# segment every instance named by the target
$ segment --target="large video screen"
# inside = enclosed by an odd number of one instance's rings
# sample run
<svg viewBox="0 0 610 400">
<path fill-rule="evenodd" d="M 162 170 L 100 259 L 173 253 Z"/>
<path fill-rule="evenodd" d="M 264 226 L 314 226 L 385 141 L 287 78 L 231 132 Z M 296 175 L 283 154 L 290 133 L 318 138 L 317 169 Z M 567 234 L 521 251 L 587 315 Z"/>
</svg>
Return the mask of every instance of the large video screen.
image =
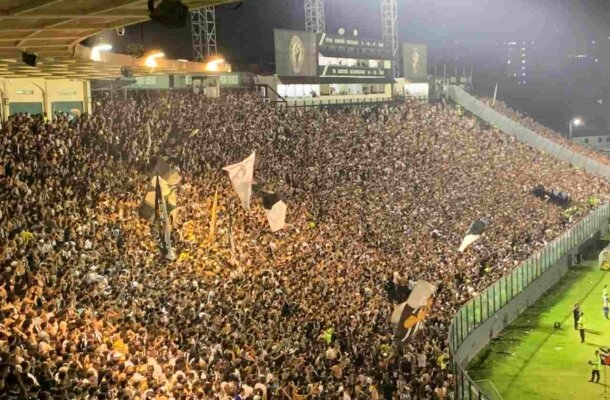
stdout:
<svg viewBox="0 0 610 400">
<path fill-rule="evenodd" d="M 318 76 L 318 56 L 316 34 L 317 33 L 274 29 L 276 72 L 279 77 L 285 76 L 292 77 L 296 76 L 309 77 L 314 77 Z"/>
<path fill-rule="evenodd" d="M 425 44 L 403 43 L 403 70 L 405 79 L 423 80 L 427 78 L 427 48 Z"/>
</svg>

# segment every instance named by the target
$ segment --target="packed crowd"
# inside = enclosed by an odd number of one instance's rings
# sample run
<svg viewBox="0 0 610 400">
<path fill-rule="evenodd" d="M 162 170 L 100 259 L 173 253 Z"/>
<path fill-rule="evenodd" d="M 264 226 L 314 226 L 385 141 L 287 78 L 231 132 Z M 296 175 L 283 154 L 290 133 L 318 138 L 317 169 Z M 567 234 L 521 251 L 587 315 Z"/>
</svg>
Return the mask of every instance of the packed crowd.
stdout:
<svg viewBox="0 0 610 400">
<path fill-rule="evenodd" d="M 188 93 L 170 93 L 153 99 L 144 94 L 97 98 L 92 113 L 70 121 L 60 114 L 47 122 L 41 117 L 23 115 L 11 117 L 0 134 L 0 239 L 2 279 L 0 290 L 0 399 L 452 399 L 455 385 L 449 366 L 447 328 L 457 308 L 589 212 L 588 198 L 608 192 L 607 183 L 556 161 L 444 105 L 411 104 L 376 110 L 278 110 L 249 93 L 210 99 Z M 162 259 L 150 225 L 136 214 L 155 160 L 161 154 L 179 168 L 182 175 L 172 241 L 179 259 L 171 263 Z M 222 167 L 246 158 L 256 149 L 255 180 L 266 188 L 281 193 L 289 208 L 287 229 L 272 235 L 255 197 L 250 213 L 241 208 Z M 401 300 L 419 278 L 438 285 L 435 305 L 421 330 L 404 345 L 395 345 L 389 323 L 394 302 Z M 563 209 L 531 194 L 537 184 L 569 193 L 577 214 L 567 217 Z M 471 222 L 481 217 L 490 221 L 485 236 L 463 253 L 456 251 Z M 209 235 L 214 191 L 220 194 L 216 234 Z"/>
<path fill-rule="evenodd" d="M 496 100 L 493 108 L 500 113 L 510 118 L 536 133 L 562 146 L 571 150 L 576 153 L 581 154 L 595 160 L 601 164 L 610 165 L 610 159 L 604 154 L 591 148 L 582 145 L 571 141 L 563 135 L 541 124 L 529 116 L 512 108 L 502 101 Z M 493 99 L 484 97 L 480 99 L 490 107 L 493 103 Z"/>
</svg>

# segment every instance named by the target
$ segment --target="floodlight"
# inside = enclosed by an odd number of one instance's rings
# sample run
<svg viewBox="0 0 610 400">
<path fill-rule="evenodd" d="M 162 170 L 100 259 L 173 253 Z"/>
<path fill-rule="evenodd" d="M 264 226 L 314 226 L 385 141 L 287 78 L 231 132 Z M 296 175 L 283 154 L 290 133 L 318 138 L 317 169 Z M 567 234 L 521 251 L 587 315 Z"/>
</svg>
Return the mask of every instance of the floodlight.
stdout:
<svg viewBox="0 0 610 400">
<path fill-rule="evenodd" d="M 101 61 L 101 52 L 104 51 L 108 51 L 112 50 L 112 45 L 108 44 L 101 44 L 94 46 L 91 50 L 90 59 L 94 61 Z"/>
<path fill-rule="evenodd" d="M 152 68 L 156 68 L 158 65 L 156 58 L 161 58 L 165 56 L 165 54 L 161 52 L 154 52 L 146 57 L 145 62 L 145 66 Z"/>
<path fill-rule="evenodd" d="M 205 71 L 214 72 L 219 71 L 219 66 L 225 62 L 226 61 L 222 58 L 219 58 L 208 62 L 205 67 Z"/>
</svg>

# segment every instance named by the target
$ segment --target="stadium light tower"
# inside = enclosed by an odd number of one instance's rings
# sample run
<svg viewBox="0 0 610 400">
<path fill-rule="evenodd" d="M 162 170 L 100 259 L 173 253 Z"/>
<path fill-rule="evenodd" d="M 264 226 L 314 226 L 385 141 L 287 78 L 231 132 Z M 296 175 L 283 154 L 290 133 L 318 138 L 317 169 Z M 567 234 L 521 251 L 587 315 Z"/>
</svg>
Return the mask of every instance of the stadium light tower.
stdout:
<svg viewBox="0 0 610 400">
<path fill-rule="evenodd" d="M 214 6 L 209 6 L 191 11 L 191 27 L 193 51 L 195 61 L 199 61 L 217 55 L 216 25 L 215 22 L 215 10 Z"/>
<path fill-rule="evenodd" d="M 323 0 L 305 0 L 305 30 L 308 32 L 325 32 L 325 20 Z"/>
<path fill-rule="evenodd" d="M 382 33 L 382 40 L 390 43 L 392 48 L 392 53 L 394 61 L 394 78 L 399 78 L 398 46 L 399 48 L 397 25 L 397 0 L 381 0 Z"/>
</svg>

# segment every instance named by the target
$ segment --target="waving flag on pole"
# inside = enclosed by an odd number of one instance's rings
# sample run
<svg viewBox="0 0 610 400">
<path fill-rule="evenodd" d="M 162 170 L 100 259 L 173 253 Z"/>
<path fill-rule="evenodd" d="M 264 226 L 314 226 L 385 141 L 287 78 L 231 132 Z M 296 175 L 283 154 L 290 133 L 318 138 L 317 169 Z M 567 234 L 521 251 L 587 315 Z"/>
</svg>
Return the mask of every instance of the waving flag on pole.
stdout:
<svg viewBox="0 0 610 400">
<path fill-rule="evenodd" d="M 250 156 L 241 162 L 224 167 L 223 170 L 227 171 L 233 187 L 243 206 L 248 211 L 250 207 L 250 201 L 252 190 L 255 155 L 254 151 Z"/>
<path fill-rule="evenodd" d="M 421 327 L 425 318 L 429 312 L 433 303 L 436 286 L 426 281 L 419 280 L 415 285 L 406 302 L 399 304 L 395 307 L 391 317 L 391 323 L 393 327 L 395 336 L 397 340 L 404 342 L 416 333 Z"/>
<path fill-rule="evenodd" d="M 175 255 L 171 246 L 171 225 L 170 214 L 176 207 L 176 193 L 162 177 L 157 175 L 150 180 L 145 197 L 140 206 L 139 211 L 140 216 L 154 223 L 158 231 L 161 241 L 162 252 L 165 257 L 170 260 L 174 259 Z"/>
<path fill-rule="evenodd" d="M 165 253 L 165 258 L 171 261 L 175 260 L 176 257 L 171 245 L 171 226 L 169 217 L 167 204 L 164 198 L 160 198 L 161 208 L 161 221 L 163 225 L 162 240 Z"/>
<path fill-rule="evenodd" d="M 274 232 L 278 231 L 284 228 L 287 209 L 287 205 L 281 200 L 278 194 L 274 193 L 264 192 L 263 195 L 263 201 L 264 211 L 270 226 L 271 231 Z"/>
<path fill-rule="evenodd" d="M 166 181 L 157 175 L 151 182 L 155 184 L 155 216 L 160 213 L 159 226 L 162 246 L 162 250 L 166 259 L 174 261 L 175 257 L 171 244 L 171 229 L 168 210 L 168 205 L 165 199 L 170 196 L 171 191 Z"/>
<path fill-rule="evenodd" d="M 162 177 L 154 176 L 149 183 L 146 194 L 139 208 L 139 213 L 142 218 L 153 221 L 160 212 L 159 203 L 159 198 L 166 198 L 168 201 L 168 206 L 171 212 L 176 206 L 176 202 L 175 195 L 165 180 Z"/>
<path fill-rule="evenodd" d="M 459 248 L 459 251 L 462 252 L 469 246 L 473 243 L 478 240 L 485 230 L 487 224 L 487 220 L 481 219 L 474 222 L 470 227 Z"/>
<path fill-rule="evenodd" d="M 180 182 L 181 178 L 174 168 L 173 168 L 161 157 L 159 157 L 156 165 L 154 170 L 155 174 L 161 177 L 167 184 L 171 186 L 178 185 Z"/>
</svg>

